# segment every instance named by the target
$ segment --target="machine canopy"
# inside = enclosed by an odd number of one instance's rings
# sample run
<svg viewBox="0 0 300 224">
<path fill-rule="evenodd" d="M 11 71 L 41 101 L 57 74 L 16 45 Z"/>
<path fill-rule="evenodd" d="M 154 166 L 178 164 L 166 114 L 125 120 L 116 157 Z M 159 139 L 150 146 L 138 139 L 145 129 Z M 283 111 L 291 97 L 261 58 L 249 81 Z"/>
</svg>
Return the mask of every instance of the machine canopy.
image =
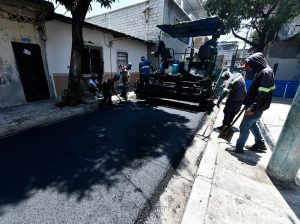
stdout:
<svg viewBox="0 0 300 224">
<path fill-rule="evenodd" d="M 221 35 L 225 34 L 223 22 L 217 17 L 212 17 L 214 18 L 209 18 L 192 21 L 178 23 L 174 25 L 157 25 L 157 27 L 174 38 L 183 38 L 187 37 L 204 36 L 210 36 L 217 31 L 219 31 L 220 36 Z"/>
</svg>

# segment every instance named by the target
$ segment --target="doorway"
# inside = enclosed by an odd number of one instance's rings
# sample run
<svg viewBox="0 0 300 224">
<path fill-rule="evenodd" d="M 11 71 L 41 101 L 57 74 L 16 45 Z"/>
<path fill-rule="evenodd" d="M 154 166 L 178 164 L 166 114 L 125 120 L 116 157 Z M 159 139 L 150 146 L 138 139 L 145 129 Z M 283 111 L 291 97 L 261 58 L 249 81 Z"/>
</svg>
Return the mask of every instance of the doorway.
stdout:
<svg viewBox="0 0 300 224">
<path fill-rule="evenodd" d="M 47 82 L 44 67 L 41 53 L 40 46 L 36 44 L 21 43 L 17 42 L 12 42 L 12 45 L 20 77 L 24 91 L 26 100 L 27 102 L 31 102 L 39 100 L 48 99 L 50 98 L 50 96 Z"/>
<path fill-rule="evenodd" d="M 101 83 L 102 81 L 104 70 L 104 66 L 102 49 L 101 47 L 85 46 L 82 57 L 82 73 L 84 78 L 88 78 L 92 76 L 90 75 L 96 75 L 97 77 L 98 82 Z"/>
</svg>

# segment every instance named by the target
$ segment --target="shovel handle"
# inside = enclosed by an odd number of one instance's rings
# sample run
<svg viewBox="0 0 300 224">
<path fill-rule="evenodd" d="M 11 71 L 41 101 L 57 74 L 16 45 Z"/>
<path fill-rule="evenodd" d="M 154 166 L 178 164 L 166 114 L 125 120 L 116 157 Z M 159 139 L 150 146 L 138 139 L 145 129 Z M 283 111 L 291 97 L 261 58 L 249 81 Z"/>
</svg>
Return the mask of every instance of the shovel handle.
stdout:
<svg viewBox="0 0 300 224">
<path fill-rule="evenodd" d="M 246 106 L 244 106 L 242 110 L 239 112 L 237 116 L 234 120 L 230 125 L 231 128 L 234 124 L 239 118 L 246 109 Z"/>
</svg>

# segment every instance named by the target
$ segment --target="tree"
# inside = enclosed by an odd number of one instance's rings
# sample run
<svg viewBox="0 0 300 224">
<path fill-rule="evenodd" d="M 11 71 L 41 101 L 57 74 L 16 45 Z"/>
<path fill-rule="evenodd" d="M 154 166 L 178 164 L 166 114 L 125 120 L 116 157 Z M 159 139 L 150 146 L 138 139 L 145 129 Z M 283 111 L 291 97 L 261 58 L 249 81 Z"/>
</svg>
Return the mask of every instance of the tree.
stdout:
<svg viewBox="0 0 300 224">
<path fill-rule="evenodd" d="M 80 95 L 80 85 L 81 69 L 82 53 L 84 45 L 82 31 L 84 23 L 85 18 L 88 11 L 91 7 L 91 1 L 99 2 L 102 7 L 108 7 L 116 0 L 54 0 L 64 6 L 67 10 L 71 12 L 72 18 L 72 44 L 70 64 L 68 90 L 65 96 L 64 100 L 69 102 L 65 103 L 73 105 L 78 103 L 81 99 L 74 100 L 72 99 L 68 99 L 68 95 L 72 98 L 79 98 L 75 96 L 78 94 Z M 72 102 L 75 100 L 77 102 Z"/>
<path fill-rule="evenodd" d="M 287 23 L 300 14 L 300 7 L 299 0 L 206 0 L 204 6 L 209 15 L 216 15 L 224 21 L 227 32 L 232 32 L 235 37 L 240 39 L 251 45 L 256 51 L 263 51 L 269 42 L 275 39 L 277 32 Z M 254 31 L 250 38 L 245 38 L 237 34 L 237 31 L 243 28 L 252 28 Z"/>
</svg>

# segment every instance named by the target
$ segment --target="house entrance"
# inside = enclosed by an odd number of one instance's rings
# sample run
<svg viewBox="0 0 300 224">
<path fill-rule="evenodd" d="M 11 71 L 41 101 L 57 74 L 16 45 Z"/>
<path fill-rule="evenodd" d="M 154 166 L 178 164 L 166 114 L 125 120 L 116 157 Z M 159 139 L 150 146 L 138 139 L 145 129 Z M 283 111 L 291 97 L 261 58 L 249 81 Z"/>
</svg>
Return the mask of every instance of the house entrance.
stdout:
<svg viewBox="0 0 300 224">
<path fill-rule="evenodd" d="M 84 78 L 88 78 L 92 75 L 96 75 L 99 83 L 100 82 L 101 84 L 102 80 L 104 71 L 103 60 L 102 48 L 95 47 L 89 46 L 85 46 L 82 57 L 82 70 L 83 76 Z"/>
<path fill-rule="evenodd" d="M 21 43 L 17 42 L 12 42 L 13 49 L 18 69 L 20 77 L 23 87 L 26 99 L 27 102 L 31 102 L 39 100 L 48 99 L 50 98 L 48 86 L 47 82 L 41 54 L 40 46 L 36 44 Z"/>
</svg>

